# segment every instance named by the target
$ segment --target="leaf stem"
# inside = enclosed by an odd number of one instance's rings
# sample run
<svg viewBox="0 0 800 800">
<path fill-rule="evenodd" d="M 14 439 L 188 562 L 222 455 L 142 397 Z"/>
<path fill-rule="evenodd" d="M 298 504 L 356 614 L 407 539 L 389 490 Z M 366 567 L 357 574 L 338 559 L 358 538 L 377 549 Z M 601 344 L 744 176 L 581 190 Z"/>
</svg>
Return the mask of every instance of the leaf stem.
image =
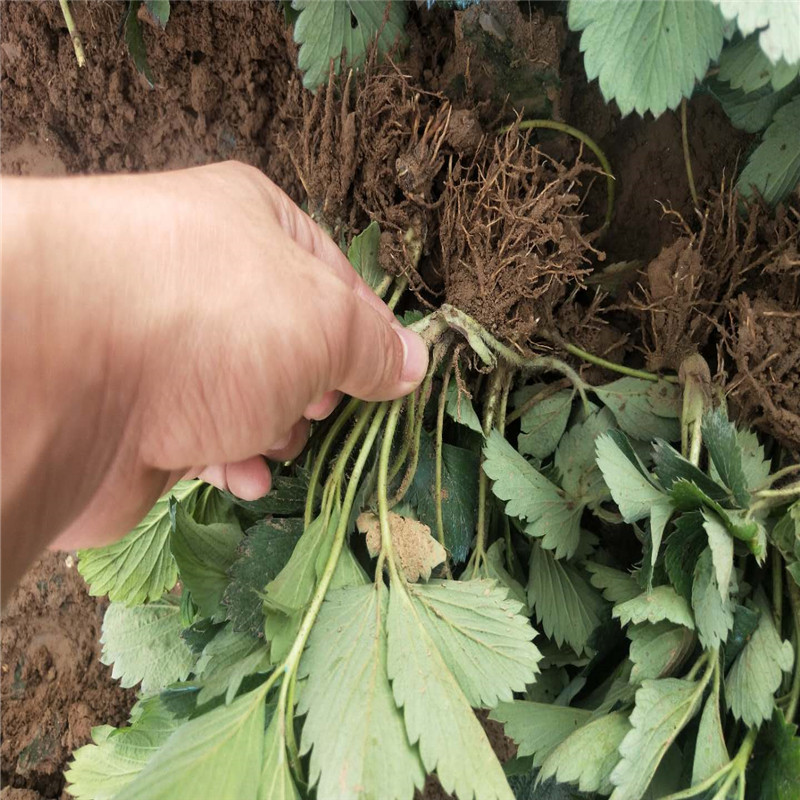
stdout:
<svg viewBox="0 0 800 800">
<path fill-rule="evenodd" d="M 405 463 L 413 441 L 416 428 L 415 407 L 416 409 L 416 395 L 412 393 L 406 399 L 405 409 L 406 413 L 406 422 L 402 445 L 389 471 L 388 480 L 390 484 L 394 479 L 401 468 Z"/>
<path fill-rule="evenodd" d="M 443 516 L 442 479 L 443 455 L 443 432 L 447 393 L 453 369 L 453 363 L 451 360 L 444 372 L 438 403 L 435 439 L 435 488 L 434 492 L 437 538 L 442 547 L 446 550 Z M 449 563 L 449 557 L 446 557 L 444 566 L 447 577 L 452 578 Z"/>
<path fill-rule="evenodd" d="M 783 567 L 781 555 L 776 547 L 772 546 L 771 549 L 772 595 L 772 609 L 774 622 L 779 633 L 782 629 L 783 591 Z"/>
<path fill-rule="evenodd" d="M 590 353 L 570 343 L 563 343 L 562 345 L 567 352 L 588 362 L 623 375 L 653 382 L 663 380 L 672 383 L 678 383 L 678 376 L 668 375 L 660 376 L 654 373 L 628 367 L 615 363 L 603 358 Z"/>
<path fill-rule="evenodd" d="M 685 96 L 681 103 L 681 128 L 682 142 L 684 161 L 689 188 L 695 209 L 699 207 L 698 197 L 695 184 L 689 149 L 688 137 L 687 114 L 687 102 Z"/>
<path fill-rule="evenodd" d="M 615 194 L 615 178 L 610 163 L 605 154 L 596 142 L 582 131 L 565 123 L 546 119 L 526 119 L 518 123 L 519 130 L 537 129 L 537 128 L 554 130 L 565 133 L 582 142 L 595 154 L 603 169 L 607 184 L 607 207 L 604 222 L 600 230 L 605 231 L 610 225 L 613 213 Z M 513 127 L 513 123 L 500 129 L 501 134 L 509 131 Z"/>
<path fill-rule="evenodd" d="M 795 654 L 794 673 L 785 716 L 788 723 L 793 723 L 800 700 L 800 589 L 790 575 L 786 581 L 788 590 L 794 625 L 795 641 Z"/>
<path fill-rule="evenodd" d="M 396 282 L 394 290 L 390 298 L 386 303 L 390 309 L 394 310 L 405 291 L 408 285 L 408 278 L 404 276 L 400 276 Z"/>
<path fill-rule="evenodd" d="M 378 511 L 381 535 L 381 553 L 382 559 L 378 561 L 381 568 L 384 559 L 388 563 L 391 577 L 394 581 L 400 578 L 393 550 L 391 531 L 389 523 L 388 481 L 389 459 L 400 411 L 400 401 L 395 400 L 390 409 L 383 435 L 383 440 L 379 454 L 377 488 Z"/>
<path fill-rule="evenodd" d="M 800 482 L 796 482 L 780 489 L 768 489 L 760 490 L 755 493 L 757 497 L 766 499 L 767 498 L 779 498 L 790 497 L 800 495 Z"/>
<path fill-rule="evenodd" d="M 80 34 L 75 24 L 68 4 L 68 0 L 59 0 L 61 11 L 69 33 L 70 35 L 74 51 L 79 68 L 84 67 L 86 62 L 85 55 Z"/>
<path fill-rule="evenodd" d="M 793 464 L 783 468 L 770 475 L 763 485 L 759 487 L 759 491 L 764 490 L 775 484 L 778 481 L 789 475 L 791 475 L 800 472 L 800 463 L 798 464 Z"/>
</svg>

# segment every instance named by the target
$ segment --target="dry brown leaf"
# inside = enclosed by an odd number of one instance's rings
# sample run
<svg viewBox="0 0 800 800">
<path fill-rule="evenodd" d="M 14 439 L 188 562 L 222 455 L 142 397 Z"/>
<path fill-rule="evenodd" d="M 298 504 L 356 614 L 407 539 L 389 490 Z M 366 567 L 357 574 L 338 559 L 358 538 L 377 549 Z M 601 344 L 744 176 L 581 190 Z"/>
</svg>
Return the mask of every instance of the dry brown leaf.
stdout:
<svg viewBox="0 0 800 800">
<path fill-rule="evenodd" d="M 407 580 L 414 583 L 421 578 L 428 580 L 434 567 L 446 560 L 446 550 L 431 534 L 430 527 L 416 520 L 402 516 L 390 511 L 388 515 L 394 551 Z M 381 551 L 380 521 L 373 512 L 363 512 L 357 519 L 358 530 L 366 535 L 366 543 L 371 556 L 376 557 Z"/>
</svg>

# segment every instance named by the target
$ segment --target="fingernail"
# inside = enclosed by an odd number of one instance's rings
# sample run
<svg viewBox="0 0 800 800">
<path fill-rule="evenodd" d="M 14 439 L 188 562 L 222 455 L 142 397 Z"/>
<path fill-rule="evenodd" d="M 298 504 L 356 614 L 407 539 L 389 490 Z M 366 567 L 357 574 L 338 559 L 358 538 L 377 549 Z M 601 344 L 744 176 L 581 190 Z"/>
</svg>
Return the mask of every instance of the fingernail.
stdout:
<svg viewBox="0 0 800 800">
<path fill-rule="evenodd" d="M 427 371 L 429 356 L 427 347 L 420 336 L 416 333 L 398 325 L 395 329 L 403 345 L 404 359 L 401 375 L 401 380 L 414 386 L 418 385 L 424 377 Z"/>
</svg>

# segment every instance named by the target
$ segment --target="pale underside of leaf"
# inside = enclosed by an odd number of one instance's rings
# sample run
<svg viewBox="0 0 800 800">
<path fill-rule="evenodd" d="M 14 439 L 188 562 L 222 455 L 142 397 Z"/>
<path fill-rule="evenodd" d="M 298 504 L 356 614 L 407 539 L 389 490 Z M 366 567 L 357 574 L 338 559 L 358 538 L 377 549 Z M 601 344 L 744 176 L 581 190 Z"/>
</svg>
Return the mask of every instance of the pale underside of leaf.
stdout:
<svg viewBox="0 0 800 800">
<path fill-rule="evenodd" d="M 693 630 L 695 626 L 694 620 L 689 605 L 684 598 L 676 593 L 670 586 L 655 586 L 651 591 L 642 593 L 637 597 L 614 607 L 611 615 L 620 620 L 621 625 L 632 623 L 637 624 L 645 622 L 654 623 L 664 620 L 668 620 L 676 624 L 681 625 Z"/>
<path fill-rule="evenodd" d="M 631 683 L 639 683 L 646 679 L 655 679 L 671 675 L 683 662 L 692 650 L 695 640 L 694 634 L 687 627 L 664 620 L 654 624 L 642 623 L 630 626 L 626 632 L 631 641 L 629 657 L 633 664 L 630 677 Z"/>
</svg>

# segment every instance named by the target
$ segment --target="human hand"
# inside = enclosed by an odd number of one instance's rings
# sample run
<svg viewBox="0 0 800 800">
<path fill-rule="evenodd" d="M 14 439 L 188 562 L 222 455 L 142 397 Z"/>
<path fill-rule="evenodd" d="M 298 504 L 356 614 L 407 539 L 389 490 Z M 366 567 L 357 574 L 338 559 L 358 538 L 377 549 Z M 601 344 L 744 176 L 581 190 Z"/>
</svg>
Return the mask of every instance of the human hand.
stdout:
<svg viewBox="0 0 800 800">
<path fill-rule="evenodd" d="M 262 454 L 282 460 L 299 454 L 307 438 L 309 421 L 330 414 L 342 392 L 367 400 L 391 399 L 415 389 L 427 369 L 427 349 L 418 336 L 400 327 L 391 312 L 357 275 L 335 244 L 270 181 L 255 169 L 231 162 L 169 173 L 43 181 L 14 181 L 5 199 L 17 209 L 8 226 L 22 226 L 27 242 L 11 249 L 12 294 L 3 298 L 3 426 L 13 431 L 40 415 L 45 433 L 24 436 L 4 447 L 3 458 L 27 444 L 51 465 L 43 472 L 35 457 L 4 475 L 3 502 L 14 514 L 16 496 L 25 495 L 24 475 L 42 476 L 37 492 L 47 503 L 40 524 L 47 534 L 63 530 L 55 544 L 67 548 L 97 545 L 126 533 L 168 487 L 184 474 L 196 474 L 249 500 L 267 492 L 271 478 Z M 45 397 L 40 408 L 15 397 L 13 388 L 31 367 L 30 350 L 35 347 L 37 381 L 31 395 Z M 23 321 L 6 304 L 24 304 L 33 296 L 36 307 Z M 13 356 L 18 347 L 28 358 Z"/>
</svg>

